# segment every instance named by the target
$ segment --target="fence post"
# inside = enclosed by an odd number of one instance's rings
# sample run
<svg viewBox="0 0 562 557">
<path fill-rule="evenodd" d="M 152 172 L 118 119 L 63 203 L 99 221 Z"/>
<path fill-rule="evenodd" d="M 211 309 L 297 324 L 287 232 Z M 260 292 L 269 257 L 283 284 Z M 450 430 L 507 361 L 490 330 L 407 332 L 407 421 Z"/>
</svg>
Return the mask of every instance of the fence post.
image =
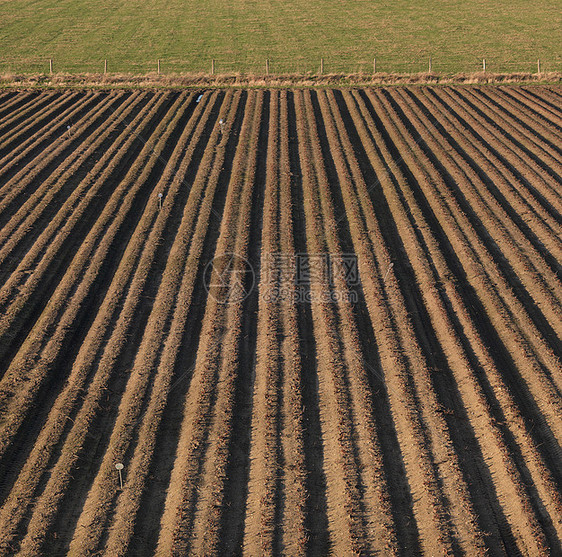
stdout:
<svg viewBox="0 0 562 557">
<path fill-rule="evenodd" d="M 538 59 L 537 62 L 537 72 L 540 76 L 541 72 L 540 59 Z"/>
<path fill-rule="evenodd" d="M 160 74 L 160 59 L 158 59 L 157 62 L 157 73 Z"/>
<path fill-rule="evenodd" d="M 482 61 L 483 65 L 483 72 L 486 72 L 486 60 L 484 57 Z"/>
<path fill-rule="evenodd" d="M 53 60 L 51 59 L 49 59 L 49 71 L 51 75 L 53 72 Z"/>
<path fill-rule="evenodd" d="M 325 59 L 321 58 L 320 69 L 320 74 L 323 74 L 324 72 L 324 60 Z"/>
<path fill-rule="evenodd" d="M 432 73 L 432 58 L 433 57 L 429 56 L 429 61 L 428 65 L 429 73 Z"/>
<path fill-rule="evenodd" d="M 266 75 L 269 75 L 270 67 L 270 62 L 268 57 L 266 60 Z"/>
<path fill-rule="evenodd" d="M 376 59 L 376 57 L 374 57 L 373 62 L 373 73 L 375 74 L 377 73 L 377 69 L 376 64 L 377 64 Z"/>
<path fill-rule="evenodd" d="M 211 70 L 211 74 L 214 74 L 215 72 L 215 59 L 212 59 Z"/>
<path fill-rule="evenodd" d="M 104 62 L 104 74 L 107 74 L 107 59 L 105 59 Z"/>
</svg>

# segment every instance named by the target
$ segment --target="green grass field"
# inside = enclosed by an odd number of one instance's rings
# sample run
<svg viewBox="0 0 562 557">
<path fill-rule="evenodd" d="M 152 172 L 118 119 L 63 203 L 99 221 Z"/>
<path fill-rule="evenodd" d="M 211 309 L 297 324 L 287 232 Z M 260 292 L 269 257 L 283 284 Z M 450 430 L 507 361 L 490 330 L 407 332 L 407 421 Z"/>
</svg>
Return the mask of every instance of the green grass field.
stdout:
<svg viewBox="0 0 562 557">
<path fill-rule="evenodd" d="M 157 58 L 162 59 L 162 71 L 190 72 L 209 71 L 214 57 L 217 72 L 264 72 L 266 57 L 271 59 L 271 73 L 318 72 L 321 56 L 325 59 L 325 72 L 372 72 L 373 56 L 377 56 L 377 70 L 391 72 L 415 72 L 427 70 L 429 55 L 433 60 L 433 70 L 439 72 L 472 72 L 481 69 L 481 58 L 486 57 L 488 70 L 497 72 L 535 71 L 538 57 L 544 70 L 562 70 L 561 0 L 542 0 L 536 3 L 520 0 L 401 0 L 390 2 L 307 0 L 89 0 L 0 0 L 0 71 L 48 71 L 48 58 L 53 58 L 55 71 L 102 71 L 104 59 L 108 59 L 109 71 L 142 73 L 155 70 Z"/>
</svg>

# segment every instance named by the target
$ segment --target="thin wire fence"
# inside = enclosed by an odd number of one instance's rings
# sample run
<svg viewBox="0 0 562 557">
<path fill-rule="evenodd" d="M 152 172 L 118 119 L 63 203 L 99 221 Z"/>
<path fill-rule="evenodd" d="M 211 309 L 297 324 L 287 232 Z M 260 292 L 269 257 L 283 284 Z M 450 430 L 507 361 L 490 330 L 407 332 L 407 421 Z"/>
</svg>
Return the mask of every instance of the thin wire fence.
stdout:
<svg viewBox="0 0 562 557">
<path fill-rule="evenodd" d="M 562 61 L 536 58 L 518 61 L 489 58 L 454 59 L 448 58 L 441 59 L 437 54 L 413 59 L 401 57 L 375 56 L 352 59 L 342 56 L 333 56 L 319 57 L 315 61 L 308 58 L 278 61 L 273 58 L 260 60 L 252 59 L 233 61 L 218 57 L 190 59 L 163 58 L 138 62 L 119 60 L 99 60 L 67 61 L 54 58 L 0 58 L 0 73 L 48 74 L 52 71 L 54 73 L 118 73 L 140 74 L 157 73 L 159 68 L 161 74 L 179 73 L 184 74 L 213 74 L 277 75 L 296 74 L 300 75 L 339 74 L 356 74 L 371 75 L 375 73 L 389 73 L 412 74 L 427 72 L 446 74 L 471 73 L 485 71 L 492 73 L 540 73 L 562 71 Z"/>
</svg>

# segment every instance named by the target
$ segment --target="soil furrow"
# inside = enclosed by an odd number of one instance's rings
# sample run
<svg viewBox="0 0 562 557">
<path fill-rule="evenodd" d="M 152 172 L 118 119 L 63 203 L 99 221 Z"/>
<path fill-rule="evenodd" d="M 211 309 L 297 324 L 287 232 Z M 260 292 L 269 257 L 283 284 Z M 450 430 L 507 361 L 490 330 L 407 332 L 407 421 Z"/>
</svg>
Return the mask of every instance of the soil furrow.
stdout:
<svg viewBox="0 0 562 557">
<path fill-rule="evenodd" d="M 562 147 L 559 143 L 559 131 L 551 128 L 546 125 L 533 114 L 526 106 L 516 102 L 515 99 L 505 95 L 500 88 L 489 90 L 485 88 L 478 92 L 486 97 L 494 99 L 498 104 L 498 110 L 509 115 L 510 117 L 515 119 L 523 124 L 530 134 L 537 137 L 539 141 L 543 142 L 552 150 L 556 153 L 562 154 Z"/>
<path fill-rule="evenodd" d="M 0 91 L 0 555 L 209 555 L 562 555 L 562 142 L 562 93 L 559 85 L 467 85 L 328 89 L 89 90 Z"/>
<path fill-rule="evenodd" d="M 58 102 L 52 102 L 48 103 L 45 109 L 40 111 L 33 111 L 33 115 L 29 122 L 23 122 L 16 126 L 11 127 L 9 133 L 2 134 L 0 129 L 0 158 L 2 158 L 8 153 L 15 151 L 28 137 L 33 135 L 37 132 L 48 127 L 54 121 L 58 119 L 70 108 L 72 108 L 76 100 L 83 101 L 83 95 L 77 93 L 71 94 L 64 94 Z"/>
<path fill-rule="evenodd" d="M 4 194 L 0 202 L 0 221 L 1 225 L 9 224 L 12 216 L 32 196 L 38 197 L 45 191 L 44 182 L 50 180 L 52 185 L 63 171 L 67 169 L 81 154 L 79 147 L 82 143 L 99 125 L 98 121 L 107 118 L 106 112 L 110 109 L 112 102 L 118 106 L 122 101 L 122 97 L 105 96 L 98 101 L 92 109 L 83 116 L 76 132 L 76 137 L 60 136 L 50 145 L 48 151 L 41 156 L 37 156 L 29 161 L 24 161 L 19 171 L 3 184 L 2 190 Z"/>
<path fill-rule="evenodd" d="M 562 199 L 556 189 L 552 187 L 553 178 L 546 172 L 532 159 L 524 152 L 520 152 L 516 143 L 502 128 L 497 133 L 492 133 L 484 118 L 475 110 L 473 103 L 458 96 L 454 92 L 448 91 L 440 96 L 446 100 L 448 109 L 460 116 L 471 133 L 481 143 L 485 143 L 495 158 L 515 177 L 516 181 L 526 185 L 542 201 L 542 198 L 546 199 L 546 203 L 542 203 L 551 211 L 551 217 L 558 225 L 562 224 Z M 492 125 L 498 128 L 497 124 L 492 121 Z"/>
<path fill-rule="evenodd" d="M 396 321 L 400 330 L 403 345 L 410 361 L 417 368 L 412 377 L 422 408 L 422 415 L 428 429 L 427 442 L 431 443 L 433 455 L 433 467 L 438 475 L 438 481 L 443 494 L 444 506 L 449 508 L 444 512 L 450 515 L 454 522 L 456 530 L 455 536 L 465 552 L 477 552 L 483 549 L 483 539 L 479 536 L 476 526 L 477 521 L 471 506 L 468 490 L 462 475 L 447 431 L 444 416 L 439 410 L 439 405 L 432 389 L 430 376 L 421 351 L 416 345 L 416 340 L 411 327 L 407 325 L 406 308 L 399 312 L 398 307 L 405 304 L 399 298 L 392 301 L 391 307 L 396 316 Z M 379 226 L 373 219 L 372 205 L 368 204 L 362 207 L 363 217 L 355 207 L 367 198 L 367 188 L 362 176 L 350 142 L 339 114 L 339 108 L 334 97 L 331 98 L 332 104 L 340 137 L 346 152 L 350 175 L 346 178 L 346 184 L 350 191 L 344 194 L 347 215 L 354 217 L 352 229 L 354 231 L 356 251 L 360 257 L 364 249 L 373 249 L 366 246 L 361 246 L 361 238 L 367 236 L 367 229 L 374 236 L 372 241 L 379 245 L 382 237 Z M 381 249 L 378 258 L 389 258 L 388 254 Z M 362 275 L 367 280 L 369 270 L 366 266 Z M 436 462 L 447 463 L 447 468 L 439 467 Z M 372 285 L 374 277 L 368 277 Z M 425 373 L 425 381 L 419 381 Z M 376 270 L 370 269 L 371 275 Z M 356 184 L 353 189 L 352 180 Z M 449 447 L 449 451 L 442 450 Z"/>
<path fill-rule="evenodd" d="M 554 273 L 550 273 L 548 268 L 543 267 L 538 270 L 534 265 L 535 260 L 541 261 L 537 254 L 533 257 L 531 246 L 525 244 L 519 249 L 514 240 L 525 240 L 524 236 L 516 237 L 517 230 L 512 228 L 512 221 L 506 216 L 500 220 L 502 216 L 501 206 L 488 207 L 489 192 L 483 183 L 481 192 L 473 192 L 473 186 L 478 185 L 478 175 L 472 171 L 468 164 L 462 164 L 463 157 L 451 158 L 447 150 L 447 135 L 440 134 L 430 121 L 421 119 L 410 107 L 411 97 L 401 100 L 402 95 L 396 94 L 395 99 L 419 134 L 424 131 L 424 141 L 419 143 L 433 163 L 438 168 L 450 191 L 471 222 L 480 239 L 497 262 L 505 278 L 523 305 L 528 309 L 531 319 L 556 352 L 562 350 L 556 331 L 562 331 L 562 320 L 561 299 L 556 296 L 557 291 L 562 293 L 562 285 Z M 550 284 L 543 282 L 543 277 L 550 277 Z"/>
<path fill-rule="evenodd" d="M 49 545 L 53 542 L 48 537 L 54 532 L 49 530 L 53 524 L 62 544 L 68 543 L 69 539 L 65 539 L 56 522 L 59 517 L 55 515 L 56 507 L 53 503 L 62 492 L 61 485 L 68 481 L 70 470 L 62 468 L 64 460 L 59 459 L 56 466 L 62 471 L 47 486 L 42 498 L 43 506 L 36 507 L 29 526 L 28 536 L 24 540 L 22 544 L 22 551 L 35 551 L 34 547 L 40 548 L 45 544 Z M 175 142 L 174 131 L 180 122 L 185 122 L 190 112 L 181 107 L 183 97 L 178 97 L 169 117 L 164 120 L 165 132 L 151 154 L 154 161 L 145 168 L 149 175 L 154 176 L 155 184 L 158 184 L 160 172 L 164 172 L 164 179 L 166 179 L 166 170 L 163 166 L 167 161 L 168 153 L 172 153 L 171 145 Z M 154 201 L 145 205 L 146 211 L 141 209 L 139 223 L 141 227 L 151 226 L 152 221 L 158 216 L 153 234 L 157 234 L 165 222 L 166 212 L 159 212 L 157 199 L 154 193 Z M 151 305 L 146 301 L 145 309 L 137 308 L 136 318 L 138 323 L 142 323 Z M 72 529 L 73 524 L 72 520 L 59 520 L 67 530 L 66 537 Z M 153 290 L 158 286 L 158 275 L 154 275 L 152 285 Z M 161 264 L 156 259 L 155 267 L 162 269 Z M 145 290 L 147 296 L 151 296 L 151 291 L 150 287 Z M 158 157 L 162 162 L 156 162 L 156 153 L 161 153 Z M 83 477 L 75 479 L 79 486 Z M 71 452 L 71 458 L 75 458 L 79 455 Z M 119 262 L 120 259 L 118 250 L 115 254 Z M 141 260 L 140 264 L 146 269 L 146 264 Z M 168 172 L 172 172 L 174 167 L 170 166 Z M 68 504 L 62 507 L 70 510 Z M 146 214 L 146 219 L 141 218 Z M 113 353 L 114 358 L 118 355 Z M 162 165 L 159 169 L 158 165 Z M 72 513 L 68 514 L 72 517 Z"/>
<path fill-rule="evenodd" d="M 38 239 L 41 234 L 41 240 L 47 245 L 50 239 L 44 232 L 47 228 L 53 229 L 52 223 L 57 220 L 65 221 L 76 208 L 76 204 L 88 193 L 88 187 L 92 177 L 101 166 L 97 161 L 103 157 L 106 161 L 110 152 L 117 153 L 119 145 L 114 143 L 118 137 L 124 120 L 128 118 L 133 119 L 140 111 L 143 105 L 142 98 L 132 98 L 116 108 L 113 119 L 107 123 L 107 128 L 101 129 L 95 141 L 87 145 L 71 165 L 65 169 L 61 168 L 52 176 L 48 178 L 18 210 L 0 232 L 0 274 L 9 276 L 32 247 L 36 249 L 39 244 Z M 99 197 L 103 194 L 98 192 L 95 196 Z"/>
<path fill-rule="evenodd" d="M 515 297 L 490 255 L 477 237 L 466 216 L 455 201 L 445 194 L 444 181 L 430 161 L 417 144 L 410 130 L 410 123 L 402 121 L 403 114 L 394 104 L 391 109 L 391 114 L 401 117 L 397 120 L 404 138 L 412 149 L 412 155 L 406 151 L 407 157 L 412 159 L 411 168 L 420 172 L 419 187 L 426 191 L 425 196 L 457 251 L 464 254 L 463 263 L 487 310 L 503 341 L 513 355 L 524 380 L 534 395 L 536 403 L 541 406 L 545 417 L 548 416 L 554 434 L 558 435 L 558 403 L 556 393 L 560 386 L 560 362 L 533 325 L 526 311 Z M 384 107 L 392 104 L 386 95 L 378 95 Z M 438 194 L 431 192 L 436 187 Z"/>
<path fill-rule="evenodd" d="M 540 531 L 538 530 L 536 526 L 534 530 L 535 534 L 534 532 L 531 537 L 527 536 L 524 539 L 528 540 L 524 543 L 539 543 L 539 545 L 546 543 L 543 541 L 539 541 L 541 540 L 541 536 L 540 535 L 535 538 L 536 533 Z M 525 499 L 529 496 L 523 496 L 523 494 L 521 492 L 519 496 L 520 498 L 522 497 L 521 501 L 525 501 Z M 514 485 L 517 486 L 517 485 L 521 486 L 526 484 L 519 483 L 518 485 L 517 481 Z M 414 163 L 410 163 L 414 166 L 410 167 L 414 169 L 414 172 L 416 167 L 415 167 Z M 488 340 L 489 332 L 487 336 L 486 334 L 483 338 L 487 338 L 485 339 Z M 477 280 L 474 278 L 472 278 L 472 282 L 474 282 Z M 512 472 L 511 472 L 513 475 L 513 465 L 511 465 Z M 518 487 L 519 490 L 521 490 L 521 487 Z M 505 362 L 501 362 L 503 363 L 504 366 L 505 364 Z M 435 227 L 434 230 L 437 230 Z M 428 307 L 431 307 L 429 304 Z M 427 198 L 428 200 L 431 198 Z M 385 101 L 382 102 L 385 104 L 387 104 L 383 102 Z M 531 516 L 530 514 L 529 517 Z"/>
<path fill-rule="evenodd" d="M 228 457 L 228 447 L 232 429 L 232 404 L 234 399 L 237 355 L 241 326 L 239 299 L 227 304 L 230 295 L 239 296 L 241 291 L 236 289 L 243 286 L 244 269 L 240 267 L 242 261 L 232 257 L 232 253 L 244 255 L 247 244 L 246 232 L 251 201 L 251 185 L 246 177 L 249 163 L 247 149 L 251 141 L 256 141 L 262 97 L 249 93 L 243 104 L 244 119 L 241 123 L 233 118 L 225 122 L 225 134 L 235 126 L 239 135 L 237 143 L 228 144 L 224 136 L 219 147 L 231 154 L 235 151 L 228 183 L 224 212 L 213 260 L 202 264 L 210 264 L 210 288 L 191 385 L 186 394 L 183 420 L 168 494 L 162 519 L 157 554 L 167 554 L 171 551 L 185 552 L 193 543 L 205 547 L 219 543 L 221 514 L 220 504 L 213 506 L 213 500 L 221 501 L 224 496 L 225 474 Z M 208 459 L 208 450 L 217 455 L 217 459 Z M 203 490 L 202 485 L 207 485 L 209 489 Z"/>
<path fill-rule="evenodd" d="M 112 200 L 114 205 L 118 205 L 117 192 L 124 193 L 123 189 L 116 188 L 113 179 L 132 167 L 141 151 L 143 144 L 136 135 L 131 136 L 130 130 L 124 129 L 114 146 L 134 144 L 134 149 L 113 149 L 105 153 L 74 197 L 68 198 L 65 203 L 74 207 L 69 216 L 60 210 L 42 232 L 0 291 L 4 312 L 0 322 L 0 331 L 5 341 L 0 345 L 1 360 L 0 369 L 4 372 L 31 328 L 58 286 L 66 268 L 84 244 L 90 231 L 90 222 L 82 216 L 86 214 L 94 219 L 103 213 Z M 140 122 L 145 133 L 155 128 L 166 107 L 164 100 L 153 102 L 133 120 Z M 94 243 L 86 243 L 88 249 L 94 249 Z M 40 290 L 44 296 L 40 297 L 33 295 Z M 16 325 L 10 329 L 9 323 Z"/>
<path fill-rule="evenodd" d="M 526 106 L 531 105 L 534 109 L 542 114 L 555 126 L 562 132 L 562 112 L 559 106 L 554 106 L 549 103 L 542 97 L 534 95 L 531 91 L 523 87 L 506 90 L 507 94 L 508 94 Z"/>
<path fill-rule="evenodd" d="M 494 443 L 501 448 L 502 440 L 501 435 L 487 408 L 487 404 L 474 381 L 468 379 L 471 369 L 478 369 L 470 358 L 471 352 L 477 348 L 481 354 L 482 350 L 478 343 L 471 347 L 459 345 L 466 333 L 451 336 L 449 332 L 454 331 L 452 324 L 443 324 L 438 321 L 446 318 L 447 312 L 443 310 L 439 311 L 443 303 L 439 301 L 439 296 L 443 296 L 441 289 L 435 290 L 435 280 L 430 276 L 419 283 L 423 286 L 423 295 L 433 298 L 431 302 L 427 301 L 426 306 L 431 312 L 432 320 L 436 320 L 434 327 L 447 356 L 450 368 L 455 374 L 459 391 L 465 400 L 464 404 L 468 410 L 477 402 L 484 411 L 471 413 L 479 443 L 484 443 L 482 450 L 487 466 L 491 466 L 490 475 L 495 478 L 495 489 L 500 500 L 505 507 L 506 517 L 511 524 L 512 529 L 498 517 L 497 523 L 500 527 L 500 544 L 506 544 L 505 551 L 514 551 L 516 543 L 521 543 L 523 548 L 528 543 L 533 544 L 541 540 L 540 536 L 536 539 L 533 530 L 524 532 L 519 542 L 515 542 L 513 535 L 517 533 L 518 519 L 513 519 L 513 510 L 517 509 L 510 510 L 510 505 L 520 501 L 518 510 L 516 510 L 515 516 L 524 511 L 525 496 L 521 493 L 521 484 L 516 475 L 513 464 L 509 460 L 505 449 L 494 448 Z M 404 238 L 411 237 L 414 232 L 419 231 L 426 237 L 426 241 L 434 242 L 429 234 L 437 229 L 434 222 L 429 228 L 420 215 L 421 220 L 410 228 L 410 233 L 405 230 L 401 234 Z M 387 133 L 394 135 L 394 131 L 390 122 L 395 121 L 387 118 L 384 110 L 378 104 L 373 96 L 369 95 L 369 100 L 375 103 L 375 107 L 380 108 L 377 112 L 381 117 Z M 406 209 L 416 214 L 416 203 L 409 188 L 404 183 L 401 187 L 406 197 Z M 417 253 L 433 253 L 433 265 L 443 266 L 444 259 L 438 257 L 440 252 L 445 247 L 442 243 L 440 247 L 432 246 L 430 250 L 422 250 Z M 451 282 L 449 277 L 450 273 L 445 266 L 443 276 L 439 282 L 450 289 L 456 284 Z M 421 259 L 419 264 L 414 265 L 417 274 L 423 271 L 427 273 L 428 264 Z M 406 167 L 401 164 L 406 173 L 409 183 L 414 184 L 414 176 L 410 175 Z M 390 206 L 397 209 L 401 206 L 389 197 Z M 498 484 L 498 472 L 506 479 L 502 484 Z M 410 255 L 409 259 L 414 262 L 419 260 L 419 256 Z M 454 261 L 454 257 L 450 252 L 447 256 L 447 261 Z M 465 326 L 473 329 L 470 320 L 465 320 Z M 450 295 L 451 300 L 458 299 L 453 290 Z M 488 450 L 486 443 L 492 442 L 492 451 Z M 392 189 L 388 189 L 386 195 L 394 194 Z M 494 432 L 494 435 L 479 433 L 488 431 Z M 404 245 L 409 249 L 410 241 Z M 490 363 L 489 358 L 486 363 L 488 368 Z M 399 212 L 396 216 L 398 222 Z M 508 489 L 504 494 L 503 489 Z M 395 145 L 401 146 L 399 142 Z"/>
<path fill-rule="evenodd" d="M 33 122 L 37 114 L 40 114 L 50 109 L 52 104 L 56 104 L 67 98 L 70 94 L 66 93 L 49 91 L 51 92 L 42 93 L 33 95 L 25 106 L 14 111 L 9 111 L 0 121 L 0 136 L 2 142 L 10 137 L 10 135 L 15 128 L 20 127 L 28 122 Z M 70 93 L 73 97 L 77 94 Z"/>
<path fill-rule="evenodd" d="M 372 409 L 355 322 L 349 302 L 345 298 L 347 287 L 340 262 L 331 279 L 319 267 L 311 274 L 312 316 L 315 333 L 321 341 L 318 346 L 320 412 L 325 446 L 328 512 L 333 538 L 334 551 L 371 551 L 383 541 L 387 550 L 395 551 L 395 543 L 390 510 L 385 488 L 380 482 L 383 467 L 375 427 L 372 420 Z M 329 166 L 323 166 L 322 140 L 325 136 L 316 116 L 314 94 L 304 94 L 297 107 L 301 112 L 299 139 L 303 147 L 301 153 L 308 252 L 316 258 L 316 265 L 326 265 L 322 258 L 326 253 L 337 260 L 343 256 L 336 232 L 331 194 L 327 189 Z M 338 432 L 326 431 L 326 414 L 337 416 Z M 378 517 L 372 521 L 368 519 L 374 513 Z M 333 293 L 341 298 L 329 299 Z M 331 486 L 339 491 L 332 491 Z"/>
<path fill-rule="evenodd" d="M 68 130 L 66 126 L 72 122 L 75 126 L 99 101 L 100 97 L 105 96 L 101 93 L 95 93 L 85 98 L 81 98 L 82 102 L 75 103 L 59 116 L 52 126 L 46 129 L 40 129 L 34 134 L 30 136 L 2 159 L 0 159 L 0 181 L 2 184 L 10 180 L 17 171 L 26 166 L 32 161 L 55 140 L 65 132 L 68 134 Z"/>
<path fill-rule="evenodd" d="M 276 93 L 271 96 L 264 200 L 262 244 L 260 267 L 256 370 L 255 374 L 250 468 L 244 549 L 251 554 L 274 554 L 287 552 L 293 555 L 302 555 L 305 550 L 304 515 L 305 472 L 302 450 L 301 409 L 299 375 L 301 371 L 296 332 L 296 314 L 290 300 L 283 297 L 283 289 L 293 289 L 294 280 L 291 270 L 276 264 L 283 258 L 295 258 L 292 243 L 292 222 L 280 209 L 282 202 L 290 203 L 290 185 L 287 172 L 283 170 L 288 164 L 287 124 L 280 112 L 280 95 Z M 284 480 L 284 470 L 294 470 L 289 481 Z M 281 110 L 284 116 L 286 112 L 286 97 Z M 289 432 L 289 439 L 284 443 L 284 432 Z"/>
<path fill-rule="evenodd" d="M 306 302 L 297 303 L 297 321 L 299 340 L 299 353 L 302 360 L 302 370 L 301 374 L 303 405 L 303 440 L 307 498 L 305 510 L 305 526 L 308 536 L 306 547 L 307 554 L 322 556 L 329 553 L 333 546 L 328 526 L 328 518 L 324 448 L 322 438 L 320 407 L 318 388 L 319 383 L 318 350 L 314 334 L 310 299 L 310 284 L 306 281 L 300 281 L 297 292 L 297 284 L 293 281 L 290 288 Z M 291 180 L 291 216 L 293 221 L 294 233 L 293 237 L 296 257 L 306 256 L 307 250 L 307 239 L 308 235 L 304 210 L 303 177 L 297 126 L 297 116 L 295 104 L 295 92 L 287 93 L 287 130 L 289 137 L 288 151 Z"/>
<path fill-rule="evenodd" d="M 147 200 L 146 193 L 148 183 L 139 178 L 147 179 L 155 168 L 156 159 L 152 157 L 151 164 L 143 165 L 145 157 L 151 157 L 153 147 L 149 141 L 127 177 L 115 191 L 94 226 L 89 222 L 89 233 L 50 298 L 44 302 L 45 306 L 31 330 L 42 334 L 31 332 L 32 342 L 24 343 L 12 361 L 1 382 L 6 408 L 3 418 L 1 438 L 3 451 L 7 448 L 6 442 L 16 430 L 14 424 L 25 415 L 25 411 L 38 395 L 44 397 L 50 392 L 48 385 L 60 385 L 63 378 L 62 374 L 46 374 L 45 370 L 69 361 L 68 349 L 77 350 L 76 334 L 84 335 L 87 328 L 72 328 L 67 324 L 81 318 L 91 320 L 95 314 L 90 311 L 99 301 L 111 277 L 130 236 Z M 179 103 L 177 99 L 172 107 L 168 106 L 166 117 L 159 125 L 162 129 L 174 115 Z M 133 188 L 127 188 L 132 184 L 127 180 L 136 175 Z M 155 106 L 156 114 L 167 102 Z M 53 243 L 49 246 L 56 252 L 57 244 Z M 110 250 L 115 257 L 106 257 Z M 61 351 L 63 343 L 69 348 Z M 9 411 L 15 405 L 17 412 Z M 70 219 L 65 226 L 73 225 Z M 72 215 L 76 220 L 80 215 Z"/>
<path fill-rule="evenodd" d="M 485 89 L 472 90 L 458 89 L 457 94 L 469 99 L 493 121 L 497 119 L 500 127 L 508 130 L 511 135 L 531 153 L 536 163 L 540 165 L 544 170 L 559 179 L 562 174 L 562 165 L 559 160 L 562 153 L 542 136 L 532 124 L 521 112 L 517 113 L 507 111 L 493 91 Z"/>
<path fill-rule="evenodd" d="M 6 116 L 11 117 L 16 112 L 23 109 L 28 103 L 36 99 L 38 93 L 34 91 L 28 91 L 26 92 L 13 92 L 5 93 L 3 104 L 0 108 L 0 119 L 4 119 Z"/>
<path fill-rule="evenodd" d="M 498 91 L 506 100 L 506 104 L 514 106 L 517 110 L 527 114 L 534 120 L 536 121 L 538 126 L 549 130 L 556 135 L 560 134 L 561 126 L 552 120 L 551 115 L 548 110 L 546 111 L 541 107 L 540 102 L 534 99 L 522 96 L 510 88 L 503 87 L 499 87 Z"/>
</svg>

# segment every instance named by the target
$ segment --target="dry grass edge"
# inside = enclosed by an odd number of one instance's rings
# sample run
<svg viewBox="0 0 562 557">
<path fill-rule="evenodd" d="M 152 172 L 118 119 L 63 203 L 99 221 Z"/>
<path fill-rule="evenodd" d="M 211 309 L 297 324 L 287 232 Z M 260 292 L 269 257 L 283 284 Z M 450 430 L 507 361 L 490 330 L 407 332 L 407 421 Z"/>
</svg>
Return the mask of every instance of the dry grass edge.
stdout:
<svg viewBox="0 0 562 557">
<path fill-rule="evenodd" d="M 18 89 L 81 88 L 152 88 L 156 89 L 215 88 L 243 87 L 248 88 L 294 88 L 376 86 L 463 84 L 499 84 L 516 83 L 520 84 L 541 83 L 557 84 L 562 83 L 562 72 L 526 73 L 522 72 L 505 74 L 486 72 L 447 74 L 423 72 L 412 74 L 386 73 L 366 74 L 347 74 L 337 73 L 320 75 L 316 74 L 259 75 L 245 74 L 161 74 L 93 73 L 70 74 L 66 73 L 44 74 L 6 73 L 0 74 L 0 88 Z"/>
</svg>

